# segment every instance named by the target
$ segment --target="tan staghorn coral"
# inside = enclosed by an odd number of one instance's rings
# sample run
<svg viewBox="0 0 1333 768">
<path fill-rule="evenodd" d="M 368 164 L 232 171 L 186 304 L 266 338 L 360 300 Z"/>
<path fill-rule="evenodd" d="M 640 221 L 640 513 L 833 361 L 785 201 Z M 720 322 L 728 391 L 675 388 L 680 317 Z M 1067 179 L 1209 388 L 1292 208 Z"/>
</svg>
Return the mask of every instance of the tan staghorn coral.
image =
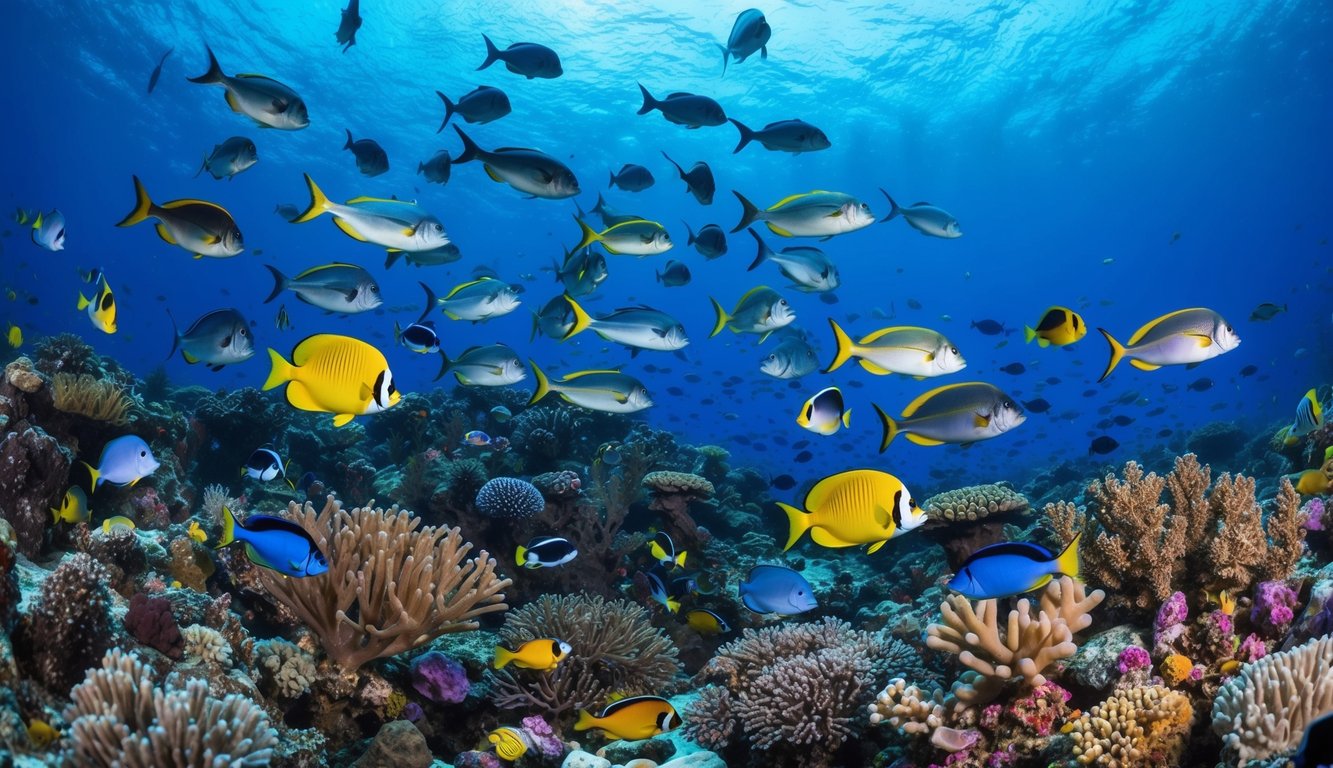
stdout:
<svg viewBox="0 0 1333 768">
<path fill-rule="evenodd" d="M 1187 739 L 1193 718 L 1193 706 L 1186 694 L 1158 685 L 1122 689 L 1101 703 L 1093 707 L 1070 725 L 1070 736 L 1073 742 L 1072 751 L 1078 764 L 1122 768 L 1177 765 Z"/>
<path fill-rule="evenodd" d="M 1327 635 L 1287 651 L 1273 654 L 1242 667 L 1239 674 L 1222 686 L 1213 704 L 1212 725 L 1214 732 L 1221 736 L 1227 751 L 1233 753 L 1242 763 L 1252 759 L 1263 759 L 1298 745 L 1308 724 L 1333 710 L 1333 635 Z"/>
<path fill-rule="evenodd" d="M 943 690 L 935 689 L 928 695 L 916 685 L 909 685 L 904 678 L 894 678 L 878 695 L 875 701 L 868 706 L 870 725 L 876 725 L 885 722 L 907 734 L 924 734 L 944 726 L 946 715 Z"/>
<path fill-rule="evenodd" d="M 345 669 L 355 669 L 373 659 L 395 655 L 445 634 L 477 630 L 477 616 L 507 610 L 502 591 L 512 582 L 496 574 L 496 563 L 483 549 L 476 558 L 466 558 L 473 545 L 463 541 L 458 528 L 420 526 L 420 519 L 395 507 L 385 510 L 368 506 L 347 510 L 330 495 L 319 513 L 308 501 L 303 507 L 289 503 L 288 517 L 309 532 L 328 562 L 328 573 L 295 579 L 262 567 L 257 576 L 267 591 L 315 632 L 328 656 Z"/>
<path fill-rule="evenodd" d="M 950 595 L 941 606 L 943 623 L 928 626 L 927 647 L 957 654 L 960 663 L 971 670 L 953 685 L 953 696 L 963 704 L 980 704 L 993 700 L 1008 681 L 1022 679 L 1026 686 L 1039 686 L 1046 682 L 1043 672 L 1053 663 L 1073 655 L 1077 649 L 1072 636 L 1091 625 L 1090 611 L 1102 602 L 1106 594 L 1099 590 L 1086 594 L 1083 586 L 1066 576 L 1047 585 L 1035 614 L 1029 600 L 1023 599 L 1009 612 L 1005 626 L 1000 628 L 999 600 L 982 600 L 974 605 L 961 595 Z"/>
<path fill-rule="evenodd" d="M 640 606 L 626 600 L 606 600 L 597 595 L 546 595 L 508 614 L 500 632 L 503 644 L 512 649 L 534 638 L 549 637 L 562 639 L 572 647 L 571 653 L 554 671 L 547 673 L 508 667 L 493 673 L 495 703 L 504 708 L 532 708 L 556 717 L 572 714 L 575 708 L 595 708 L 610 702 L 613 695 L 661 694 L 673 681 L 681 668 L 676 648 L 663 631 L 651 625 L 647 612 Z"/>
<path fill-rule="evenodd" d="M 99 379 L 87 374 L 55 373 L 52 382 L 52 392 L 54 405 L 58 410 L 84 416 L 92 420 L 105 422 L 117 426 L 123 426 L 129 423 L 131 413 L 137 402 L 120 386 L 111 381 Z"/>
<path fill-rule="evenodd" d="M 235 693 L 220 699 L 210 695 L 207 681 L 192 679 L 180 688 L 159 688 L 150 668 L 134 656 L 116 648 L 105 655 L 100 669 L 90 669 L 84 682 L 74 688 L 64 716 L 70 724 L 66 764 L 102 768 L 213 768 L 218 765 L 239 768 L 269 765 L 278 739 L 260 705 Z"/>
<path fill-rule="evenodd" d="M 1045 513 L 1059 540 L 1068 542 L 1078 530 L 1084 532 L 1080 549 L 1083 577 L 1110 592 L 1108 608 L 1152 612 L 1176 590 L 1190 595 L 1223 590 L 1241 594 L 1260 581 L 1287 578 L 1301 555 L 1304 530 L 1300 524 L 1299 497 L 1284 479 L 1274 506 L 1266 521 L 1256 498 L 1254 478 L 1224 474 L 1211 484 L 1211 470 L 1190 453 L 1176 459 L 1174 469 L 1166 477 L 1147 473 L 1134 461 L 1126 463 L 1121 480 L 1110 474 L 1089 486 L 1087 512 L 1067 503 L 1046 505 Z M 1170 503 L 1162 501 L 1164 490 Z"/>
<path fill-rule="evenodd" d="M 931 496 L 922 503 L 921 508 L 933 519 L 949 521 L 974 521 L 983 519 L 993 514 L 1025 511 L 1030 505 L 1026 497 L 1004 484 L 995 483 L 964 487 Z"/>
</svg>

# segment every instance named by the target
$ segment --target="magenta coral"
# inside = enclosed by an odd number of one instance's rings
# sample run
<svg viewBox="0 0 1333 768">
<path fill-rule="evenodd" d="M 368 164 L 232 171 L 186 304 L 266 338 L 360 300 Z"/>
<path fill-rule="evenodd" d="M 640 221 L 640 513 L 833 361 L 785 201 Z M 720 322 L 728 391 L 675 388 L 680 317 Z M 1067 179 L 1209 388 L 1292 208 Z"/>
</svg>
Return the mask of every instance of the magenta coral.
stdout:
<svg viewBox="0 0 1333 768">
<path fill-rule="evenodd" d="M 548 722 L 538 714 L 522 718 L 521 724 L 523 729 L 531 739 L 536 750 L 544 757 L 555 758 L 562 756 L 565 750 L 563 742 L 556 735 Z"/>
<path fill-rule="evenodd" d="M 1181 592 L 1175 592 L 1163 602 L 1158 611 L 1154 624 L 1154 641 L 1155 655 L 1163 655 L 1168 652 L 1171 646 L 1184 634 L 1186 627 L 1184 623 L 1188 617 L 1188 605 L 1185 595 Z"/>
<path fill-rule="evenodd" d="M 1032 689 L 1030 693 L 1015 700 L 1012 706 L 1013 717 L 1040 736 L 1048 736 L 1052 733 L 1056 719 L 1063 716 L 1064 706 L 1071 698 L 1070 692 L 1050 681 Z"/>
<path fill-rule="evenodd" d="M 1121 651 L 1117 661 L 1117 668 L 1122 675 L 1134 670 L 1150 668 L 1152 661 L 1147 649 L 1138 646 L 1129 646 Z"/>
<path fill-rule="evenodd" d="M 1327 529 L 1331 522 L 1327 516 L 1327 508 L 1322 498 L 1315 497 L 1306 502 L 1302 509 L 1304 517 L 1304 526 L 1309 531 L 1322 531 Z"/>
<path fill-rule="evenodd" d="M 1251 610 L 1251 621 L 1265 630 L 1272 638 L 1284 634 L 1294 618 L 1294 609 L 1298 603 L 1298 595 L 1285 581 L 1267 581 L 1259 584 L 1255 590 L 1253 606 Z"/>
<path fill-rule="evenodd" d="M 1255 634 L 1251 633 L 1241 642 L 1236 652 L 1236 659 L 1243 663 L 1255 661 L 1266 656 L 1268 649 L 1264 641 Z"/>
</svg>

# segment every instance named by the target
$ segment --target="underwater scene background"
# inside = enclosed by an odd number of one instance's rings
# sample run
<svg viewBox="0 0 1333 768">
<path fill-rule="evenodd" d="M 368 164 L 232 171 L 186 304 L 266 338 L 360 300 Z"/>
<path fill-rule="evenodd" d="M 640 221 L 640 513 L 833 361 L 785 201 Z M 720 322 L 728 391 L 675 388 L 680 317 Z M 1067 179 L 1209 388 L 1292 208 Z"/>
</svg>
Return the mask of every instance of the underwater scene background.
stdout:
<svg viewBox="0 0 1333 768">
<path fill-rule="evenodd" d="M 1333 11 L 1326 3 L 801 3 L 415 2 L 16 2 L 3 28 L 4 204 L 15 213 L 0 226 L 5 374 L 0 389 L 0 750 L 17 765 L 776 766 L 1316 765 L 1333 763 L 1332 429 L 1324 421 L 1333 370 L 1333 271 L 1328 256 L 1333 169 Z"/>
</svg>

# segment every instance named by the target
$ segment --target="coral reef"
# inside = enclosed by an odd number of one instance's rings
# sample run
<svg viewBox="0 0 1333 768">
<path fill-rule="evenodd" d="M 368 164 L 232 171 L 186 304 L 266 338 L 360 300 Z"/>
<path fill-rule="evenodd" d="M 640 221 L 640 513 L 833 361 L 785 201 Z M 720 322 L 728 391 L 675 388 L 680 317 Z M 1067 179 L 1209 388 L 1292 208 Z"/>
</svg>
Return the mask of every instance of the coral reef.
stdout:
<svg viewBox="0 0 1333 768">
<path fill-rule="evenodd" d="M 1169 475 L 1145 474 L 1137 462 L 1127 462 L 1119 480 L 1113 474 L 1089 486 L 1087 512 L 1067 503 L 1046 505 L 1045 513 L 1059 540 L 1070 541 L 1075 532 L 1082 531 L 1082 574 L 1089 582 L 1107 589 L 1109 609 L 1149 612 L 1177 590 L 1189 595 L 1226 590 L 1238 595 L 1259 581 L 1287 578 L 1301 555 L 1305 529 L 1300 525 L 1299 498 L 1288 481 L 1282 481 L 1273 511 L 1266 518 L 1255 498 L 1255 479 L 1225 474 L 1210 485 L 1212 471 L 1188 454 L 1177 459 Z M 1171 503 L 1160 501 L 1166 489 Z"/>
<path fill-rule="evenodd" d="M 346 510 L 331 495 L 318 513 L 310 503 L 288 506 L 288 517 L 307 529 L 328 562 L 327 574 L 295 579 L 268 569 L 260 569 L 258 578 L 270 595 L 297 615 L 316 634 L 329 658 L 350 671 L 373 659 L 390 656 L 415 647 L 443 634 L 477 629 L 477 617 L 507 609 L 502 592 L 511 582 L 497 574 L 495 561 L 483 550 L 474 558 L 465 557 L 473 545 L 463 541 L 457 528 L 420 527 L 421 520 L 405 510 L 362 507 Z"/>
<path fill-rule="evenodd" d="M 613 695 L 663 694 L 672 685 L 681 667 L 675 647 L 664 633 L 651 625 L 646 610 L 625 600 L 607 600 L 595 595 L 543 595 L 529 604 L 509 612 L 500 633 L 502 644 L 512 649 L 534 638 L 558 638 L 571 645 L 571 653 L 552 673 L 539 673 L 510 667 L 491 673 L 494 701 L 503 708 L 533 710 L 552 718 L 567 720 L 576 708 L 596 708 L 608 703 Z"/>
<path fill-rule="evenodd" d="M 26 556 L 33 557 L 41 550 L 47 525 L 51 519 L 50 508 L 59 507 L 66 490 L 72 456 L 62 448 L 56 439 L 36 427 L 23 427 L 20 422 L 21 431 L 9 431 L 0 438 L 0 483 L 0 516 L 12 525 L 16 533 L 19 550 Z"/>
<path fill-rule="evenodd" d="M 1326 636 L 1284 652 L 1276 653 L 1242 667 L 1238 675 L 1223 686 L 1215 700 L 1212 712 L 1212 729 L 1223 739 L 1226 749 L 1241 761 L 1266 758 L 1298 745 L 1307 725 L 1333 709 L 1333 636 Z"/>
<path fill-rule="evenodd" d="M 171 608 L 171 603 L 168 599 L 160 597 L 151 597 L 142 593 L 136 593 L 131 600 L 123 621 L 126 631 L 138 641 L 174 659 L 181 659 L 183 642 L 182 634 Z"/>
<path fill-rule="evenodd" d="M 476 496 L 475 507 L 477 511 L 489 518 L 515 520 L 527 519 L 541 513 L 545 507 L 545 501 L 540 490 L 531 483 L 517 478 L 507 477 L 496 477 L 487 481 L 479 490 Z"/>
<path fill-rule="evenodd" d="M 35 606 L 24 617 L 18 629 L 17 645 L 26 650 L 25 657 L 35 677 L 53 692 L 62 693 L 70 689 L 86 669 L 95 665 L 109 644 L 111 633 L 109 610 L 111 600 L 107 585 L 109 577 L 105 568 L 87 554 L 79 553 L 67 559 L 46 578 Z"/>
<path fill-rule="evenodd" d="M 1193 718 L 1193 706 L 1187 696 L 1159 685 L 1149 685 L 1118 691 L 1071 723 L 1072 752 L 1079 764 L 1115 767 L 1124 766 L 1165 766 L 1178 765 Z"/>
<path fill-rule="evenodd" d="M 56 373 L 52 378 L 52 391 L 55 409 L 115 426 L 126 426 L 138 402 L 120 386 L 114 382 L 86 374 Z"/>
<path fill-rule="evenodd" d="M 699 527 L 689 512 L 691 502 L 706 501 L 714 496 L 715 484 L 700 475 L 670 471 L 655 471 L 644 476 L 642 482 L 650 494 L 651 500 L 648 508 L 661 514 L 667 529 L 681 546 L 700 547 L 712 537 Z"/>
</svg>

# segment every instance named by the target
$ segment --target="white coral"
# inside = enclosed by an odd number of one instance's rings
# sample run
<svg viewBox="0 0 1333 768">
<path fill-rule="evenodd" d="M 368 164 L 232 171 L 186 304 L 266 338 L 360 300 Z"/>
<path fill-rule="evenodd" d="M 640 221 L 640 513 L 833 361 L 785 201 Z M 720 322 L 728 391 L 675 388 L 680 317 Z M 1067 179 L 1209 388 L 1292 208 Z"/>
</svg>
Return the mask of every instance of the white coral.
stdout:
<svg viewBox="0 0 1333 768">
<path fill-rule="evenodd" d="M 268 689 L 279 698 L 294 699 L 302 695 L 314 681 L 316 674 L 316 666 L 311 655 L 303 651 L 296 644 L 280 639 L 260 641 L 256 646 L 256 662 Z"/>
<path fill-rule="evenodd" d="M 186 627 L 181 630 L 186 657 L 218 665 L 222 667 L 230 667 L 232 662 L 231 656 L 232 650 L 230 645 L 220 633 L 206 626 L 195 624 Z"/>
<path fill-rule="evenodd" d="M 1333 710 L 1333 636 L 1325 636 L 1287 651 L 1273 654 L 1244 666 L 1239 673 L 1221 688 L 1214 702 L 1212 715 L 1213 729 L 1222 738 L 1227 749 L 1235 751 L 1241 761 L 1267 758 L 1277 753 L 1297 747 L 1308 724 Z"/>
</svg>

